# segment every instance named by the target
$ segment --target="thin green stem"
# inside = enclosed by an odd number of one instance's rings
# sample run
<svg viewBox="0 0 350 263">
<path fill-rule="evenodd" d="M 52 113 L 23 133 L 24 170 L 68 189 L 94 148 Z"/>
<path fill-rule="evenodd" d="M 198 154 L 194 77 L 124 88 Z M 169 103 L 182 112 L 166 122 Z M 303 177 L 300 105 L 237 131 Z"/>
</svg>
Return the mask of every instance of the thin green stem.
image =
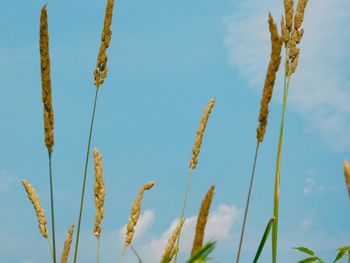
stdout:
<svg viewBox="0 0 350 263">
<path fill-rule="evenodd" d="M 87 172 L 88 164 L 90 149 L 92 134 L 94 121 L 96 108 L 97 101 L 99 88 L 100 87 L 96 86 L 96 90 L 94 102 L 92 115 L 90 127 L 88 142 L 86 154 L 85 166 L 84 170 L 84 174 L 82 188 L 81 198 L 79 215 L 78 224 L 77 234 L 75 248 L 74 259 L 74 263 L 76 263 L 77 259 L 78 248 L 79 242 L 80 229 L 81 225 L 82 214 L 84 202 L 85 187 L 86 181 Z"/>
<path fill-rule="evenodd" d="M 125 254 L 127 246 L 126 248 L 125 244 L 123 250 L 121 257 L 121 263 L 125 262 L 124 261 Z"/>
<path fill-rule="evenodd" d="M 257 159 L 260 144 L 259 141 L 257 141 L 255 153 L 252 170 L 250 181 L 249 189 L 247 198 L 246 203 L 244 215 L 243 223 L 241 231 L 239 246 L 236 261 L 237 263 L 239 262 L 240 256 L 243 240 L 246 222 L 249 206 L 251 194 L 253 186 L 254 177 L 255 175 L 255 171 Z"/>
<path fill-rule="evenodd" d="M 54 213 L 54 201 L 53 188 L 52 169 L 52 154 L 49 150 L 48 152 L 49 158 L 49 166 L 50 184 L 50 192 L 51 210 L 51 220 L 52 226 L 53 244 L 53 262 L 56 263 L 56 255 L 55 236 L 55 232 Z"/>
<path fill-rule="evenodd" d="M 131 246 L 130 247 L 135 255 L 138 259 L 139 263 L 143 263 L 141 258 L 137 252 L 134 248 L 135 247 Z"/>
<path fill-rule="evenodd" d="M 50 253 L 52 257 L 53 262 L 54 260 L 54 256 L 52 247 L 51 242 L 49 238 L 50 237 L 45 238 L 47 239 L 49 247 Z"/>
<path fill-rule="evenodd" d="M 289 60 L 288 62 L 288 49 L 286 49 L 286 57 L 285 68 L 284 83 L 283 96 L 282 113 L 281 117 L 278 144 L 276 163 L 275 183 L 274 190 L 274 202 L 273 217 L 276 219 L 272 227 L 272 262 L 275 263 L 277 262 L 277 249 L 278 227 L 278 222 L 279 204 L 280 186 L 281 164 L 282 150 L 283 136 L 285 115 L 288 93 L 290 77 L 287 72 Z"/>
<path fill-rule="evenodd" d="M 190 183 L 191 178 L 193 171 L 193 169 L 190 169 L 189 174 L 186 185 L 184 201 L 181 213 L 180 220 L 181 222 L 184 218 L 184 215 L 187 203 L 188 196 Z M 178 249 L 179 250 L 180 239 L 181 237 L 182 226 L 181 225 L 178 237 L 176 246 Z M 177 259 L 178 251 L 175 255 L 175 263 L 177 262 Z"/>
<path fill-rule="evenodd" d="M 100 259 L 100 236 L 98 236 L 97 239 L 97 261 L 95 262 L 99 263 Z"/>
</svg>

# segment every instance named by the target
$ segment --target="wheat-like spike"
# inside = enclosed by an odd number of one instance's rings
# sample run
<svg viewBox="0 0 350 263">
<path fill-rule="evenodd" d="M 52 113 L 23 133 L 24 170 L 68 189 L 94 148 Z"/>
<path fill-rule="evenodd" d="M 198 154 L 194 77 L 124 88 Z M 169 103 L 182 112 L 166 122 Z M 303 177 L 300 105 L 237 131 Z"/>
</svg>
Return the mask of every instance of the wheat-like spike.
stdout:
<svg viewBox="0 0 350 263">
<path fill-rule="evenodd" d="M 258 119 L 259 123 L 257 130 L 257 142 L 262 142 L 263 141 L 267 125 L 269 109 L 269 104 L 271 100 L 273 92 L 274 85 L 276 77 L 276 74 L 279 68 L 281 60 L 281 52 L 283 41 L 283 37 L 279 36 L 277 26 L 274 22 L 273 17 L 269 13 L 269 28 L 271 36 L 271 43 L 272 47 L 269 65 L 267 71 L 263 91 L 261 102 L 261 106 Z"/>
<path fill-rule="evenodd" d="M 308 2 L 308 0 L 299 0 L 298 2 L 296 11 L 294 17 L 294 29 L 299 29 L 301 27 L 304 17 L 304 13 L 306 6 Z"/>
<path fill-rule="evenodd" d="M 102 160 L 102 156 L 96 147 L 94 150 L 94 157 L 95 179 L 94 188 L 95 204 L 96 208 L 95 217 L 94 236 L 99 237 L 101 233 L 101 222 L 104 216 L 104 211 L 105 189 L 105 185 L 103 181 Z"/>
<path fill-rule="evenodd" d="M 64 243 L 64 246 L 61 257 L 61 263 L 67 263 L 68 261 L 69 254 L 71 246 L 72 240 L 73 240 L 74 224 L 73 225 L 72 224 L 68 230 L 68 233 L 66 239 Z"/>
<path fill-rule="evenodd" d="M 195 254 L 202 248 L 205 229 L 209 213 L 210 206 L 214 195 L 215 185 L 212 185 L 206 194 L 205 197 L 202 202 L 199 214 L 197 220 L 195 235 L 192 248 L 191 255 L 192 256 Z"/>
<path fill-rule="evenodd" d="M 177 240 L 181 229 L 183 225 L 185 220 L 184 219 L 180 219 L 176 227 L 173 231 L 172 234 L 169 239 L 167 245 L 160 262 L 163 263 L 167 263 L 171 261 L 173 257 L 177 252 L 178 251 L 178 247 L 175 246 L 175 244 Z"/>
<path fill-rule="evenodd" d="M 291 33 L 293 21 L 293 9 L 294 1 L 292 0 L 284 0 L 285 18 L 286 27 L 289 33 L 290 31 Z"/>
<path fill-rule="evenodd" d="M 152 180 L 151 182 L 146 183 L 140 190 L 137 197 L 132 206 L 132 209 L 130 218 L 128 223 L 127 228 L 125 243 L 125 247 L 129 246 L 131 244 L 134 234 L 136 225 L 138 221 L 140 215 L 142 199 L 143 199 L 143 195 L 146 190 L 150 190 L 155 184 Z"/>
<path fill-rule="evenodd" d="M 285 19 L 284 16 L 282 16 L 281 21 L 281 34 L 286 48 L 287 46 L 287 45 L 290 39 L 290 35 L 285 23 Z"/>
<path fill-rule="evenodd" d="M 49 46 L 48 23 L 48 19 L 46 5 L 44 5 L 41 10 L 40 21 L 40 39 L 39 43 L 40 47 L 41 65 L 41 70 L 42 92 L 42 101 L 44 105 L 44 120 L 45 142 L 46 146 L 49 152 L 52 153 L 54 144 L 54 113 L 52 105 L 51 79 L 50 76 L 50 65 Z"/>
<path fill-rule="evenodd" d="M 194 145 L 192 151 L 192 155 L 191 159 L 189 163 L 190 169 L 193 170 L 195 169 L 198 163 L 198 157 L 200 150 L 204 134 L 207 124 L 212 109 L 215 105 L 216 100 L 214 98 L 209 101 L 207 106 L 203 114 L 197 133 Z"/>
<path fill-rule="evenodd" d="M 350 200 L 350 166 L 348 161 L 346 160 L 344 160 L 344 173 L 346 185 L 349 197 Z"/>
<path fill-rule="evenodd" d="M 109 46 L 111 40 L 112 32 L 110 28 L 112 21 L 113 12 L 114 0 L 107 0 L 107 6 L 106 6 L 104 22 L 103 30 L 101 38 L 101 42 L 98 56 L 97 61 L 96 68 L 94 72 L 94 83 L 97 88 L 101 85 L 103 84 L 107 74 L 108 69 L 107 66 L 107 62 L 108 58 L 106 52 L 106 51 Z"/>
<path fill-rule="evenodd" d="M 24 179 L 21 181 L 27 193 L 28 197 L 32 203 L 34 207 L 36 214 L 38 220 L 40 233 L 41 233 L 43 237 L 48 238 L 48 231 L 46 227 L 47 221 L 45 215 L 44 210 L 41 205 L 38 195 L 37 195 L 35 190 L 33 187 L 27 180 Z"/>
</svg>

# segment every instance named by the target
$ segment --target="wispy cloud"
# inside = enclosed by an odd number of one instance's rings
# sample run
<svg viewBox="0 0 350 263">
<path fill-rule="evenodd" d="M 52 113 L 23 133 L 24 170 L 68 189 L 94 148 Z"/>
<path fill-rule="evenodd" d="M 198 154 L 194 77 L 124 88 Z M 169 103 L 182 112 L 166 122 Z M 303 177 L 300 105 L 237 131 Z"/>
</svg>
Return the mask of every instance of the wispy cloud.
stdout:
<svg viewBox="0 0 350 263">
<path fill-rule="evenodd" d="M 347 22 L 350 18 L 350 2 L 346 0 L 335 1 L 331 0 L 319 0 L 317 1 L 309 1 L 304 20 L 305 33 L 301 43 L 301 51 L 299 63 L 296 74 L 292 77 L 289 100 L 290 108 L 301 115 L 305 121 L 306 132 L 317 135 L 326 146 L 333 151 L 350 150 L 350 137 L 347 133 L 350 129 L 350 77 L 348 73 L 350 57 L 350 29 Z M 270 51 L 269 35 L 267 24 L 267 15 L 270 10 L 278 21 L 283 11 L 283 1 L 269 1 L 249 0 L 237 7 L 231 16 L 225 18 L 227 29 L 225 43 L 228 49 L 230 61 L 240 74 L 253 87 L 260 90 L 263 82 Z M 277 84 L 277 98 L 281 90 L 281 79 Z"/>
<path fill-rule="evenodd" d="M 138 243 L 137 247 L 145 262 L 156 262 L 160 260 L 170 236 L 177 224 L 178 219 L 174 219 L 168 229 L 159 235 L 154 235 L 145 232 L 149 229 L 154 218 L 154 212 L 149 210 L 143 213 L 137 226 L 140 224 L 142 226 L 138 229 L 143 229 L 144 231 L 142 235 L 139 233 Z M 210 213 L 207 224 L 205 236 L 205 242 L 210 240 L 221 241 L 226 241 L 232 237 L 232 228 L 234 223 L 238 222 L 240 214 L 236 207 L 224 204 L 220 204 L 217 208 Z M 186 218 L 181 237 L 181 254 L 188 254 L 192 247 L 193 239 L 197 217 L 196 216 Z M 124 236 L 125 225 L 119 232 Z M 148 219 L 152 217 L 152 221 Z M 138 230 L 136 228 L 136 234 Z"/>
<path fill-rule="evenodd" d="M 0 194 L 3 193 L 7 193 L 10 189 L 11 185 L 17 181 L 19 179 L 12 175 L 8 172 L 4 170 L 0 170 Z"/>
<path fill-rule="evenodd" d="M 327 187 L 323 184 L 318 183 L 315 178 L 315 173 L 313 170 L 309 170 L 307 173 L 307 175 L 305 181 L 305 185 L 303 189 L 303 195 L 305 196 L 315 192 L 323 192 L 326 188 Z"/>
</svg>

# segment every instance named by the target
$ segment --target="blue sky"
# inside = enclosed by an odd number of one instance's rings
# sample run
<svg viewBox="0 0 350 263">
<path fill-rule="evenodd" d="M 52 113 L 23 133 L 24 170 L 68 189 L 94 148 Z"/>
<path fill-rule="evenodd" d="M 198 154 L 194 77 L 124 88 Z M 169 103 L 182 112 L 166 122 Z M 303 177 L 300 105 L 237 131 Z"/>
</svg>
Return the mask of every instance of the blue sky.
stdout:
<svg viewBox="0 0 350 263">
<path fill-rule="evenodd" d="M 255 146 L 255 132 L 261 91 L 270 51 L 267 15 L 270 10 L 277 20 L 282 13 L 282 1 L 203 1 L 116 1 L 112 28 L 113 36 L 109 51 L 109 74 L 100 91 L 92 146 L 102 152 L 106 187 L 106 209 L 102 232 L 102 263 L 116 262 L 120 258 L 123 228 L 128 220 L 132 203 L 140 187 L 147 181 L 154 180 L 157 186 L 145 194 L 142 213 L 136 233 L 134 246 L 147 262 L 156 262 L 163 250 L 171 227 L 180 213 L 191 150 L 202 112 L 210 98 L 216 97 L 217 103 L 210 118 L 196 171 L 193 175 L 184 236 L 182 260 L 188 254 L 197 213 L 202 198 L 212 183 L 216 188 L 206 239 L 218 240 L 212 262 L 232 262 L 236 254 L 243 210 Z M 350 30 L 347 25 L 350 18 L 350 3 L 346 0 L 310 0 L 306 13 L 299 65 L 291 84 L 286 120 L 281 189 L 279 256 L 281 262 L 295 262 L 302 257 L 290 247 L 307 245 L 330 262 L 338 246 L 348 245 L 350 209 L 342 168 L 342 160 L 349 159 L 350 147 L 350 79 L 348 73 L 350 57 Z M 49 260 L 48 245 L 38 232 L 36 218 L 20 182 L 23 177 L 34 185 L 49 218 L 49 199 L 47 154 L 43 139 L 41 89 L 38 40 L 40 8 L 46 2 L 9 1 L 2 3 L 0 22 L 0 70 L 2 87 L 0 119 L 2 123 L 0 161 L 0 252 L 3 262 L 43 263 Z M 77 221 L 85 151 L 94 92 L 93 75 L 99 44 L 106 1 L 50 1 L 48 5 L 53 98 L 55 114 L 54 178 L 56 202 L 57 241 L 59 254 L 69 225 Z M 273 187 L 278 128 L 281 109 L 281 74 L 279 74 L 271 109 L 267 134 L 261 148 L 241 262 L 251 261 L 267 222 L 272 215 Z M 94 262 L 96 241 L 92 233 L 94 213 L 93 192 L 93 168 L 89 166 L 79 259 L 83 262 Z M 261 262 L 270 262 L 271 255 L 268 247 L 263 254 Z M 137 262 L 129 250 L 126 263 Z"/>
</svg>

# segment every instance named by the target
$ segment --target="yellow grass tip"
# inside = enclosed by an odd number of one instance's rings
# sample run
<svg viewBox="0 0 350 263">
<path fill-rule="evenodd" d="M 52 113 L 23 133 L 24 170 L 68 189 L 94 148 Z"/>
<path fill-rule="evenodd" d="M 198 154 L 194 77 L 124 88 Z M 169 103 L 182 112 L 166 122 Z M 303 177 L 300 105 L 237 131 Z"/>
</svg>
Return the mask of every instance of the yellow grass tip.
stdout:
<svg viewBox="0 0 350 263">
<path fill-rule="evenodd" d="M 41 70 L 42 92 L 42 101 L 44 105 L 44 123 L 45 139 L 45 143 L 47 148 L 50 153 L 53 151 L 54 139 L 54 113 L 52 105 L 51 79 L 50 76 L 50 65 L 49 46 L 48 23 L 48 19 L 46 5 L 44 5 L 41 10 L 40 21 L 40 42 L 39 40 L 41 63 Z"/>
<path fill-rule="evenodd" d="M 67 236 L 65 242 L 64 241 L 64 246 L 61 257 L 61 263 L 67 263 L 68 261 L 69 254 L 71 246 L 72 240 L 73 240 L 74 224 L 73 225 L 72 224 L 68 230 Z"/>
<path fill-rule="evenodd" d="M 271 44 L 272 46 L 270 60 L 267 71 L 263 91 L 262 98 L 260 103 L 261 105 L 258 119 L 259 123 L 257 130 L 257 141 L 262 143 L 266 130 L 268 119 L 269 108 L 269 104 L 271 100 L 276 77 L 280 65 L 281 59 L 281 52 L 283 41 L 283 37 L 279 36 L 277 26 L 274 21 L 270 13 L 268 22 L 269 24 L 269 29 L 271 37 Z"/>
<path fill-rule="evenodd" d="M 192 257 L 195 254 L 202 248 L 203 244 L 204 234 L 207 221 L 209 213 L 210 206 L 214 195 L 215 185 L 211 185 L 210 189 L 209 189 L 204 198 L 202 202 L 197 221 L 195 233 L 195 237 L 193 243 L 191 254 Z"/>
<path fill-rule="evenodd" d="M 141 210 L 141 205 L 144 193 L 146 190 L 150 190 L 155 184 L 155 182 L 151 181 L 142 186 L 139 192 L 137 197 L 132 206 L 131 214 L 127 227 L 125 243 L 125 247 L 130 245 L 134 236 L 135 228 L 139 218 Z"/>
<path fill-rule="evenodd" d="M 213 107 L 214 107 L 216 102 L 215 98 L 212 98 L 208 103 L 206 108 L 202 116 L 202 117 L 197 133 L 194 145 L 192 151 L 192 155 L 191 159 L 189 163 L 190 169 L 193 170 L 195 169 L 198 163 L 198 157 L 200 150 L 204 134 L 207 124 L 210 115 Z"/>
<path fill-rule="evenodd" d="M 172 234 L 169 239 L 166 247 L 160 262 L 162 263 L 166 263 L 171 262 L 172 259 L 174 255 L 178 252 L 178 248 L 175 244 L 178 238 L 180 232 L 185 220 L 184 219 L 180 219 L 182 220 L 179 220 L 177 225 L 173 231 Z"/>
<path fill-rule="evenodd" d="M 112 32 L 110 28 L 111 27 L 113 12 L 114 0 L 107 0 L 107 3 L 105 13 L 104 24 L 101 39 L 100 47 L 97 60 L 96 68 L 94 72 L 94 83 L 96 87 L 97 88 L 104 83 L 105 77 L 106 79 L 108 69 L 107 66 L 107 62 L 108 58 L 106 52 L 108 47 L 109 47 L 112 35 Z"/>
<path fill-rule="evenodd" d="M 286 30 L 287 28 L 288 32 L 291 32 L 292 28 L 293 18 L 293 9 L 294 1 L 292 0 L 284 0 L 285 19 Z"/>
<path fill-rule="evenodd" d="M 21 181 L 27 193 L 28 197 L 32 203 L 34 207 L 38 221 L 39 225 L 39 230 L 43 237 L 48 238 L 48 231 L 46 227 L 47 221 L 45 215 L 44 210 L 41 205 L 38 195 L 37 195 L 35 190 L 33 187 L 27 180 L 24 179 Z"/>
<path fill-rule="evenodd" d="M 99 237 L 101 233 L 101 222 L 104 216 L 104 211 L 105 189 L 105 185 L 103 180 L 102 161 L 102 156 L 96 147 L 94 150 L 94 163 L 95 173 L 94 192 L 95 204 L 96 208 L 95 217 L 94 236 Z"/>
<path fill-rule="evenodd" d="M 349 197 L 350 200 L 350 166 L 348 161 L 346 160 L 344 160 L 344 173 L 346 185 Z"/>
</svg>

